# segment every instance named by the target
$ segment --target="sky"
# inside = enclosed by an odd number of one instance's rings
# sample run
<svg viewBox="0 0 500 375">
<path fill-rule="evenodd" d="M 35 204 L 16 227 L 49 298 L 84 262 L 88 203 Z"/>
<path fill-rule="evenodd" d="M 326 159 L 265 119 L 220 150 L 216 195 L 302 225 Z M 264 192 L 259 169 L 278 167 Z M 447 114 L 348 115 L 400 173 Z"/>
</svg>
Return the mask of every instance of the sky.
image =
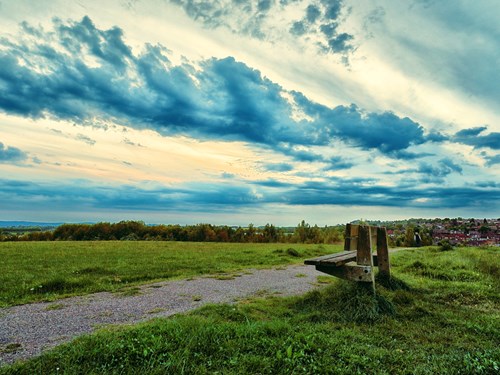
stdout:
<svg viewBox="0 0 500 375">
<path fill-rule="evenodd" d="M 457 1 L 411 0 L 79 0 L 0 0 L 0 220 L 87 222 L 134 220 L 164 224 L 297 225 L 301 220 L 320 225 L 344 224 L 356 219 L 391 220 L 415 217 L 500 217 L 500 4 L 497 0 Z"/>
</svg>

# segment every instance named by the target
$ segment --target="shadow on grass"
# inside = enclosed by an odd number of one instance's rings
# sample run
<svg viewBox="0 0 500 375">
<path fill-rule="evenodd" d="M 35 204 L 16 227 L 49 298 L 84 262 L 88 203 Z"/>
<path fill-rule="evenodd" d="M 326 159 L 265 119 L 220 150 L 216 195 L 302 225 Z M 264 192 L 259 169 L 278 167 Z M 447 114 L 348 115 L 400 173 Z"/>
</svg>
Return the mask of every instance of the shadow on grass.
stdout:
<svg viewBox="0 0 500 375">
<path fill-rule="evenodd" d="M 31 288 L 31 291 L 35 294 L 60 293 L 69 293 L 83 289 L 88 286 L 89 283 L 85 281 L 72 281 L 59 277 L 44 282 Z"/>
<path fill-rule="evenodd" d="M 386 276 L 388 275 L 382 273 L 378 273 L 376 276 L 375 281 L 376 279 L 376 284 L 380 285 L 389 290 L 395 291 L 398 290 L 403 290 L 407 291 L 411 290 L 410 286 L 407 283 L 400 279 L 396 277 L 392 276 Z"/>
</svg>

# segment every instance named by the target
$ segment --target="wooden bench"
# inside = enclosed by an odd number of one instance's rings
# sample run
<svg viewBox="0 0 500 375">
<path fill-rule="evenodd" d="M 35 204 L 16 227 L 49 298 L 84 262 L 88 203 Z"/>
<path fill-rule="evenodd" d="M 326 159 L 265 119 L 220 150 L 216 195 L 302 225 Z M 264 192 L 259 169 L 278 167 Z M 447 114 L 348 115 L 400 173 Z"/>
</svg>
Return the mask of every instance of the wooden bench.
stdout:
<svg viewBox="0 0 500 375">
<path fill-rule="evenodd" d="M 360 282 L 371 282 L 375 288 L 374 277 L 374 267 L 378 266 L 379 272 L 385 274 L 385 276 L 390 277 L 389 253 L 387 243 L 387 236 L 386 229 L 382 227 L 363 225 L 346 224 L 344 251 L 339 253 L 331 254 L 312 259 L 305 260 L 305 265 L 314 265 L 318 271 L 326 273 L 337 277 Z M 376 253 L 372 252 L 376 249 Z"/>
</svg>

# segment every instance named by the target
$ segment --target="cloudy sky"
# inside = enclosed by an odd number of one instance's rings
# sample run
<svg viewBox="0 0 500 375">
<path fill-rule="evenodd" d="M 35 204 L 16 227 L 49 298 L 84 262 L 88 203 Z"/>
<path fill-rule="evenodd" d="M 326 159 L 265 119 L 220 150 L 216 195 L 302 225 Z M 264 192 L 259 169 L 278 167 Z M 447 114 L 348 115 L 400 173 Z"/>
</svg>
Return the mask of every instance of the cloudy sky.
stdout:
<svg viewBox="0 0 500 375">
<path fill-rule="evenodd" d="M 321 225 L 343 223 L 359 218 L 383 220 L 414 217 L 500 217 L 500 4 L 497 0 L 457 1 L 411 0 L 82 0 L 0 0 L 0 220 L 58 221 L 62 222 L 140 220 L 150 223 L 192 223 L 296 225 L 301 219 Z"/>
</svg>

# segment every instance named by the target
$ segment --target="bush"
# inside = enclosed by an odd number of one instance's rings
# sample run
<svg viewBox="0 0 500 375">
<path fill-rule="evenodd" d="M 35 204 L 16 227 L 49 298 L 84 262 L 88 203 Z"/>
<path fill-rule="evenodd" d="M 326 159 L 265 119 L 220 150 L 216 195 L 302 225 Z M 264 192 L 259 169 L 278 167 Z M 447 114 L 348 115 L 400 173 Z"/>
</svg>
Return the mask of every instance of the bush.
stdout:
<svg viewBox="0 0 500 375">
<path fill-rule="evenodd" d="M 295 257 L 299 257 L 300 255 L 300 254 L 296 249 L 292 248 L 288 248 L 286 252 L 287 252 L 288 255 Z"/>
<path fill-rule="evenodd" d="M 452 245 L 449 241 L 450 240 L 443 240 L 438 243 L 439 247 L 440 246 L 439 250 L 442 251 L 449 251 L 454 249 Z"/>
</svg>

